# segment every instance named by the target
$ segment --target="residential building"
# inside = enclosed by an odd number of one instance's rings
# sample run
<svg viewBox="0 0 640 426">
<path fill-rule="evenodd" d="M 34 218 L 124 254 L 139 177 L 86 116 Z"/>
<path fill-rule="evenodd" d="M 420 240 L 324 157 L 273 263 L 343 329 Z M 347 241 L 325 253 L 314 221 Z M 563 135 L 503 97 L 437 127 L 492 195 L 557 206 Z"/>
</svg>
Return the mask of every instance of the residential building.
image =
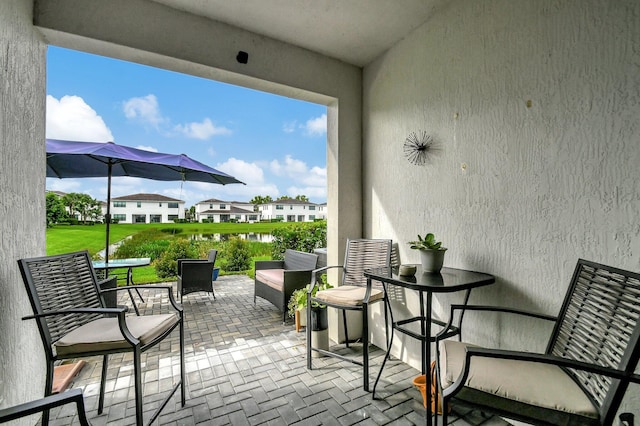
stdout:
<svg viewBox="0 0 640 426">
<path fill-rule="evenodd" d="M 233 221 L 240 222 L 247 222 L 252 223 L 260 221 L 261 215 L 253 210 L 252 203 L 232 201 L 231 202 L 215 199 L 209 199 L 198 202 L 195 206 L 196 210 L 196 220 L 199 222 L 205 221 L 216 223 L 221 223 Z"/>
<path fill-rule="evenodd" d="M 277 219 L 286 222 L 311 222 L 322 218 L 318 209 L 318 204 L 312 203 L 308 201 L 302 201 L 295 199 L 279 199 L 271 203 L 258 205 L 258 210 L 264 220 L 270 220 Z"/>
<path fill-rule="evenodd" d="M 184 219 L 184 201 L 157 194 L 132 194 L 132 195 L 111 198 L 111 212 L 112 222 L 123 223 L 172 223 L 176 220 L 180 219 Z"/>
</svg>

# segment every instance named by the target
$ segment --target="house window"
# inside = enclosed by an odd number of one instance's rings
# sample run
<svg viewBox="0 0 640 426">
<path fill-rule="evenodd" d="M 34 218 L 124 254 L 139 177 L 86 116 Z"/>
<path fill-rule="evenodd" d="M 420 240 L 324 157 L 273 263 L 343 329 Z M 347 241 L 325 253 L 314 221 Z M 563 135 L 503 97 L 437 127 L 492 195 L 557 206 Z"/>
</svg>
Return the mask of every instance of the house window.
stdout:
<svg viewBox="0 0 640 426">
<path fill-rule="evenodd" d="M 161 223 L 161 215 L 150 215 L 150 223 Z"/>
<path fill-rule="evenodd" d="M 146 215 L 133 215 L 132 217 L 133 223 L 146 223 Z"/>
<path fill-rule="evenodd" d="M 141 208 L 141 204 L 142 204 L 139 200 L 137 203 L 137 208 Z"/>
<path fill-rule="evenodd" d="M 309 219 L 310 221 L 314 221 L 315 219 L 315 215 L 309 215 Z"/>
<path fill-rule="evenodd" d="M 113 207 L 126 207 L 126 202 L 124 201 L 114 201 L 113 203 Z"/>
<path fill-rule="evenodd" d="M 309 210 L 312 211 L 316 210 L 316 206 L 309 206 Z"/>
<path fill-rule="evenodd" d="M 169 202 L 168 204 L 168 208 L 170 209 L 174 209 L 179 207 L 177 202 Z"/>
<path fill-rule="evenodd" d="M 168 215 L 168 220 L 170 221 L 174 221 L 178 219 L 178 215 Z"/>
<path fill-rule="evenodd" d="M 212 209 L 213 208 L 213 204 L 211 202 L 209 205 L 209 209 Z"/>
<path fill-rule="evenodd" d="M 294 209 L 293 208 L 293 205 L 290 205 L 290 210 Z"/>
<path fill-rule="evenodd" d="M 280 220 L 284 219 L 284 216 L 282 215 L 276 215 L 276 219 L 280 219 Z"/>
<path fill-rule="evenodd" d="M 257 215 L 248 215 L 248 220 L 252 221 L 256 221 L 257 219 Z"/>
<path fill-rule="evenodd" d="M 226 204 L 220 204 L 219 207 L 219 209 L 223 210 L 226 209 Z"/>
<path fill-rule="evenodd" d="M 283 210 L 284 208 L 284 206 L 282 205 L 276 205 L 276 210 Z"/>
<path fill-rule="evenodd" d="M 125 222 L 126 220 L 126 214 L 114 214 L 113 217 L 114 220 L 120 222 Z"/>
<path fill-rule="evenodd" d="M 162 203 L 160 201 L 159 203 L 159 207 L 162 207 Z"/>
</svg>

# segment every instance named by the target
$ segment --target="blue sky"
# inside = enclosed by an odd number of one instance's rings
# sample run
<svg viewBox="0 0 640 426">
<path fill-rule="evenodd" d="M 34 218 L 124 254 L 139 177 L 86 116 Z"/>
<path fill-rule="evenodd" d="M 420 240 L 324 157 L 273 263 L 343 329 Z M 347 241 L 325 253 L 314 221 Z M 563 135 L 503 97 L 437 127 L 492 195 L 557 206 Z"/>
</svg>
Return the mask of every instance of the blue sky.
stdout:
<svg viewBox="0 0 640 426">
<path fill-rule="evenodd" d="M 326 107 L 214 81 L 132 63 L 50 46 L 48 50 L 47 71 L 47 138 L 99 142 L 112 141 L 119 144 L 165 153 L 183 153 L 208 165 L 232 175 L 247 184 L 222 186 L 195 182 L 163 182 L 134 178 L 113 178 L 112 197 L 141 193 L 156 193 L 184 200 L 187 208 L 204 199 L 215 198 L 227 201 L 249 201 L 254 195 L 287 196 L 306 195 L 313 202 L 326 203 Z M 84 192 L 99 200 L 106 200 L 107 178 L 71 179 L 47 178 L 47 189 L 68 192 Z"/>
</svg>

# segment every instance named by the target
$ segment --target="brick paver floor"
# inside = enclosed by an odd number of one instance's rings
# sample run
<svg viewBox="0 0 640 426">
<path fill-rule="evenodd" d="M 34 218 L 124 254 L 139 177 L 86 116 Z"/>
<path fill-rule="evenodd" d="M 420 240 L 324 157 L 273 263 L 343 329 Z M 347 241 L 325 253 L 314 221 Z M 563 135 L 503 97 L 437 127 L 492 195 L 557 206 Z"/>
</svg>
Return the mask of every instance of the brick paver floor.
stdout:
<svg viewBox="0 0 640 426">
<path fill-rule="evenodd" d="M 361 367 L 333 358 L 314 358 L 314 370 L 306 369 L 306 343 L 304 331 L 297 333 L 292 322 L 283 325 L 281 313 L 270 303 L 259 298 L 255 306 L 253 302 L 253 281 L 246 276 L 222 276 L 215 283 L 216 301 L 207 293 L 194 293 L 184 297 L 187 398 L 185 407 L 180 407 L 178 390 L 156 422 L 163 425 L 425 425 L 425 412 L 420 394 L 410 382 L 419 372 L 405 363 L 393 360 L 387 363 L 374 400 L 371 394 L 362 390 Z M 93 425 L 134 425 L 134 399 L 131 354 L 110 356 L 104 414 L 97 415 L 98 396 L 102 357 L 85 358 L 87 364 L 75 379 L 72 386 L 84 389 L 88 417 Z M 173 331 L 171 338 L 143 354 L 144 407 L 146 420 L 159 404 L 179 373 L 178 331 Z M 454 414 L 452 424 L 458 426 L 476 425 L 499 426 L 508 424 L 496 418 L 487 418 L 476 412 L 465 412 Z M 160 293 L 143 290 L 144 303 L 136 300 L 142 312 L 158 312 L 169 303 Z M 76 424 L 75 407 L 70 406 L 52 411 L 52 425 Z M 375 378 L 384 355 L 384 351 L 371 346 L 371 381 Z M 350 351 L 358 352 L 362 348 L 355 344 Z M 127 292 L 121 292 L 122 303 Z"/>
</svg>

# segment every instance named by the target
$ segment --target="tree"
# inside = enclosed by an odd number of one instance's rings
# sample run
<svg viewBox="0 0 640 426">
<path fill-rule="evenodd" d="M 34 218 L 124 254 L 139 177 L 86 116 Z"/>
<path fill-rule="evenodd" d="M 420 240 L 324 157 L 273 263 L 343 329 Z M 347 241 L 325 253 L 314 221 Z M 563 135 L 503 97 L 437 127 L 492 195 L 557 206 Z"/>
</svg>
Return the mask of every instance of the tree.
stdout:
<svg viewBox="0 0 640 426">
<path fill-rule="evenodd" d="M 263 196 L 258 195 L 253 197 L 250 201 L 250 203 L 256 205 L 263 204 L 267 204 L 273 202 L 273 201 L 272 197 L 268 195 L 264 196 Z"/>
<path fill-rule="evenodd" d="M 86 194 L 78 193 L 69 193 L 64 195 L 63 201 L 68 210 L 69 214 L 73 217 L 77 213 L 81 221 L 85 221 L 88 219 L 96 219 L 102 214 L 100 202 Z"/>
<path fill-rule="evenodd" d="M 309 198 L 305 195 L 296 195 L 295 199 L 304 202 L 309 202 Z"/>
<path fill-rule="evenodd" d="M 60 222 L 68 217 L 67 213 L 65 209 L 65 205 L 61 197 L 51 191 L 46 194 L 46 214 L 47 226 Z"/>
<path fill-rule="evenodd" d="M 289 196 L 285 195 L 282 196 L 278 199 L 281 200 L 292 200 L 293 198 Z"/>
</svg>

